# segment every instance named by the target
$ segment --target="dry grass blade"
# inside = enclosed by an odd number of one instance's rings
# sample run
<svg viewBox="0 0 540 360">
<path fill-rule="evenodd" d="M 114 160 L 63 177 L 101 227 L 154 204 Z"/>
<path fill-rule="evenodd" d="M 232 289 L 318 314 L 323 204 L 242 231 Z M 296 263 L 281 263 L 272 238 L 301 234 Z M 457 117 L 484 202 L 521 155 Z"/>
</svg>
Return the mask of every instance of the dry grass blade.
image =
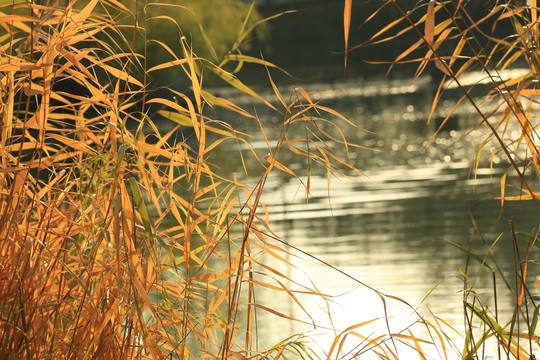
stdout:
<svg viewBox="0 0 540 360">
<path fill-rule="evenodd" d="M 391 64 L 390 69 L 399 64 L 409 69 L 409 63 L 419 63 L 413 81 L 425 74 L 439 80 L 439 87 L 434 89 L 434 97 L 427 121 L 426 130 L 437 112 L 444 111 L 442 121 L 428 141 L 432 142 L 452 117 L 460 116 L 460 110 L 470 104 L 479 121 L 465 130 L 460 122 L 458 132 L 480 134 L 476 157 L 471 163 L 475 179 L 477 170 L 485 164 L 486 153 L 489 153 L 489 169 L 500 168 L 500 191 L 492 198 L 500 200 L 502 214 L 507 201 L 531 201 L 540 209 L 538 189 L 538 124 L 536 83 L 540 74 L 538 9 L 536 0 L 517 4 L 512 1 L 498 1 L 487 8 L 478 9 L 472 2 L 423 1 L 413 5 L 393 0 L 392 4 L 399 14 L 397 18 L 381 19 L 382 25 L 375 23 L 377 28 L 372 38 L 350 49 L 393 41 L 400 48 L 393 61 L 371 61 L 379 64 L 384 63 Z M 534 358 L 532 334 L 522 336 L 515 334 L 514 328 L 536 327 L 537 310 L 533 310 L 535 320 L 531 320 L 528 306 L 535 303 L 536 297 L 528 292 L 526 280 L 535 262 L 530 261 L 531 245 L 527 244 L 524 258 L 520 257 L 515 240 L 515 287 L 508 285 L 512 283 L 501 270 L 493 257 L 492 248 L 502 236 L 497 237 L 493 245 L 488 246 L 473 217 L 474 235 L 480 238 L 488 255 L 481 257 L 482 268 L 489 268 L 503 280 L 515 305 L 514 315 L 508 326 L 500 325 L 497 318 L 488 314 L 486 307 L 471 303 L 465 311 L 467 316 L 464 358 L 492 356 L 482 353 L 492 337 L 505 349 L 507 358 L 527 359 Z M 426 355 L 425 347 L 413 339 L 408 339 L 422 359 Z M 473 321 L 479 321 L 484 328 L 476 339 Z M 452 105 L 446 109 L 440 107 L 442 98 L 451 99 Z M 468 296 L 480 301 L 473 288 L 466 287 Z M 470 250 L 457 245 L 469 255 L 478 256 Z M 329 158 L 322 154 L 320 160 L 324 163 Z M 367 21 L 376 22 L 374 13 Z M 464 280 L 467 286 L 468 275 L 465 270 Z M 442 340 L 441 333 L 437 330 L 437 337 Z M 389 358 L 396 354 L 384 353 Z M 443 356 L 448 357 L 445 347 Z M 453 95 L 458 90 L 461 96 Z M 537 232 L 535 228 L 526 232 Z M 475 78 L 479 80 L 466 81 Z"/>
<path fill-rule="evenodd" d="M 435 13 L 434 9 L 435 5 L 435 1 L 429 1 L 428 5 L 427 10 L 425 25 L 424 38 L 426 43 L 430 49 L 432 49 L 434 45 L 434 40 L 435 18 Z"/>
<path fill-rule="evenodd" d="M 344 30 L 345 52 L 345 57 L 344 61 L 345 67 L 346 69 L 347 63 L 348 48 L 349 38 L 349 34 L 351 22 L 352 4 L 352 0 L 345 0 L 344 15 Z"/>
<path fill-rule="evenodd" d="M 311 353 L 300 339 L 289 338 L 267 351 L 257 345 L 256 312 L 264 311 L 291 321 L 315 324 L 299 294 L 327 300 L 329 296 L 312 284 L 307 286 L 263 261 L 263 255 L 286 267 L 294 267 L 296 256 L 309 255 L 285 243 L 270 230 L 268 210 L 261 201 L 270 172 L 279 170 L 294 178 L 300 173 L 279 156 L 282 151 L 308 160 L 306 193 L 309 197 L 311 166 L 320 165 L 329 178 L 360 171 L 347 161 L 351 147 L 363 147 L 347 141 L 344 128 L 359 128 L 341 113 L 313 101 L 310 92 L 297 88 L 286 101 L 268 76 L 284 111 L 278 139 L 268 139 L 264 121 L 245 109 L 206 90 L 206 75 L 212 74 L 278 113 L 274 105 L 223 67 L 229 62 L 248 62 L 269 68 L 275 64 L 241 54 L 240 47 L 253 28 L 246 18 L 229 54 L 219 66 L 213 40 L 203 31 L 214 62 L 197 55 L 185 36 L 175 47 L 151 36 L 149 21 L 171 24 L 179 33 L 184 25 L 169 14 L 150 15 L 153 8 L 188 10 L 180 6 L 153 3 L 141 8 L 139 1 L 75 0 L 62 9 L 60 3 L 0 2 L 2 77 L 0 84 L 3 118 L 0 143 L 0 277 L 1 281 L 0 358 L 96 358 L 113 359 L 218 358 L 299 355 Z M 250 143 L 251 137 L 210 116 L 207 107 L 222 107 L 246 121 L 256 121 L 270 153 L 255 186 L 240 182 L 235 174 L 225 174 L 210 160 L 228 139 L 246 146 L 257 165 L 265 162 Z M 169 88 L 176 100 L 149 92 L 150 77 L 171 70 L 188 82 L 192 95 Z M 308 317 L 308 321 L 258 302 L 257 292 L 262 289 L 283 294 Z M 371 339 L 361 334 L 361 323 L 346 330 L 351 338 L 361 339 L 381 353 L 396 357 L 386 340 L 417 341 L 411 336 L 382 334 Z M 165 56 L 159 64 L 149 65 L 149 51 L 157 47 Z M 346 0 L 344 31 L 349 32 L 352 1 Z M 174 129 L 163 133 L 156 116 L 175 123 Z M 448 35 L 435 26 L 432 33 L 442 41 Z M 383 302 L 401 299 L 375 291 Z M 333 349 L 343 350 L 344 335 Z M 304 131 L 300 137 L 291 130 L 298 127 Z"/>
</svg>

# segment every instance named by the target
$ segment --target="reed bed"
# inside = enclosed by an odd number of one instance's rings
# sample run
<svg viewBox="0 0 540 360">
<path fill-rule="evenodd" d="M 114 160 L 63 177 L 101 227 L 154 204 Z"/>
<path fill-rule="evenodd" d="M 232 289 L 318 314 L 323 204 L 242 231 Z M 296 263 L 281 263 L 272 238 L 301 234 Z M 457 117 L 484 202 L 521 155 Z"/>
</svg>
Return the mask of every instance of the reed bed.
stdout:
<svg viewBox="0 0 540 360">
<path fill-rule="evenodd" d="M 443 130 L 458 108 L 469 105 L 474 109 L 471 118 L 477 122 L 463 132 L 482 134 L 483 141 L 478 144 L 477 157 L 472 161 L 471 176 L 474 180 L 479 166 L 506 167 L 500 179 L 500 193 L 493 195 L 493 199 L 499 202 L 501 209 L 510 201 L 531 202 L 540 210 L 539 176 L 538 115 L 537 99 L 540 74 L 538 45 L 539 39 L 538 4 L 536 0 L 522 1 L 493 1 L 483 7 L 471 1 L 423 1 L 415 3 L 404 1 L 389 0 L 366 21 L 375 21 L 384 15 L 383 25 L 369 40 L 360 44 L 348 45 L 353 1 L 345 1 L 344 21 L 346 50 L 350 51 L 378 44 L 394 44 L 402 47 L 394 59 L 377 59 L 374 55 L 365 61 L 381 64 L 386 62 L 390 70 L 400 67 L 410 72 L 412 82 L 425 75 L 433 77 L 434 99 L 426 126 L 434 128 L 433 117 L 442 100 L 454 99 L 453 108 L 434 130 L 430 142 Z M 464 332 L 454 328 L 449 332 L 461 333 L 462 345 L 454 351 L 464 359 L 510 358 L 533 359 L 538 351 L 537 343 L 540 339 L 537 334 L 538 305 L 540 287 L 535 275 L 537 263 L 534 259 L 539 227 L 526 228 L 517 222 L 509 222 L 507 231 L 493 238 L 484 236 L 471 211 L 471 236 L 461 244 L 451 243 L 465 253 L 466 262 L 460 273 L 464 286 L 463 290 Z M 494 253 L 501 242 L 509 242 L 514 253 L 507 255 L 516 263 L 513 275 L 502 272 Z M 513 300 L 514 309 L 512 314 L 501 314 L 498 308 L 497 284 L 503 284 Z M 486 271 L 493 279 L 493 292 L 486 298 L 476 292 L 477 278 Z M 457 88 L 460 96 L 444 96 Z M 509 77 L 504 74 L 516 69 L 522 70 Z M 494 160 L 499 156 L 505 159 L 500 165 Z M 483 251 L 476 251 L 475 243 L 479 243 Z"/>
<path fill-rule="evenodd" d="M 0 1 L 0 87 L 2 122 L 0 138 L 0 359 L 65 359 L 312 358 L 317 356 L 301 336 L 286 336 L 279 344 L 262 344 L 257 337 L 256 312 L 266 311 L 293 321 L 304 321 L 257 303 L 257 289 L 263 288 L 286 294 L 308 314 L 297 294 L 329 299 L 312 284 L 298 284 L 263 261 L 263 254 L 289 267 L 295 267 L 289 256 L 309 256 L 283 242 L 270 228 L 261 195 L 270 172 L 279 171 L 298 177 L 309 195 L 311 168 L 318 165 L 327 172 L 329 187 L 332 176 L 358 171 L 336 152 L 362 146 L 347 142 L 342 128 L 357 126 L 334 110 L 313 101 L 309 92 L 295 88 L 288 97 L 281 94 L 269 75 L 269 84 L 276 90 L 274 99 L 264 99 L 234 75 L 247 62 L 274 69 L 274 64 L 241 54 L 242 45 L 265 20 L 258 20 L 251 5 L 227 56 L 218 53 L 201 25 L 200 30 L 211 59 L 197 55 L 179 23 L 166 12 L 181 6 L 133 1 Z M 253 150 L 250 155 L 260 165 L 259 181 L 252 186 L 231 175 L 225 175 L 209 159 L 212 152 L 219 151 L 223 143 L 234 141 L 250 147 L 251 137 L 205 114 L 211 107 L 223 107 L 261 126 L 258 136 L 266 141 L 269 154 L 263 158 Z M 282 117 L 280 138 L 267 140 L 264 122 L 252 111 L 210 93 L 205 82 L 210 76 L 249 95 Z M 362 351 L 394 354 L 388 339 L 396 339 L 420 350 L 419 340 L 410 334 L 360 335 L 361 323 L 341 333 L 328 353 L 329 358 L 340 353 L 346 337 L 359 337 L 370 345 Z M 176 74 L 189 83 L 189 93 L 170 87 L 167 97 L 152 91 L 152 79 L 163 71 Z M 151 21 L 173 24 L 178 36 L 174 47 L 151 37 L 147 26 Z M 306 171 L 299 175 L 278 160 L 284 151 L 306 159 Z M 292 127 L 302 127 L 306 137 L 293 138 L 288 131 Z M 150 61 L 149 45 L 167 56 Z M 380 294 L 381 301 L 402 301 Z"/>
<path fill-rule="evenodd" d="M 168 9 L 190 11 L 178 5 L 116 0 L 32 1 L 0 1 L 0 110 L 2 114 L 0 141 L 0 359 L 62 359 L 321 358 L 302 334 L 285 334 L 281 342 L 266 345 L 258 336 L 258 329 L 257 313 L 263 311 L 317 328 L 301 298 L 311 296 L 326 302 L 333 300 L 313 283 L 301 284 L 267 262 L 268 257 L 286 267 L 294 268 L 296 257 L 322 261 L 287 243 L 269 228 L 269 216 L 261 200 L 270 172 L 283 172 L 298 179 L 308 200 L 313 167 L 324 169 L 330 187 L 333 177 L 362 172 L 348 162 L 349 151 L 371 151 L 346 140 L 347 129 L 358 129 L 354 122 L 314 100 L 311 92 L 296 88 L 283 95 L 268 72 L 268 83 L 274 90 L 273 98 L 264 98 L 236 77 L 245 62 L 270 69 L 278 68 L 263 59 L 244 55 L 242 49 L 259 26 L 272 19 L 258 19 L 253 6 L 247 7 L 229 51 L 216 50 L 210 33 L 201 25 L 198 30 L 205 48 L 197 50 L 181 23 L 167 13 Z M 417 64 L 415 79 L 432 66 L 442 79 L 436 91 L 433 112 L 447 87 L 456 84 L 464 94 L 456 103 L 472 102 L 480 123 L 472 130 L 488 129 L 473 168 L 478 168 L 486 152 L 491 160 L 497 152 L 506 155 L 508 170 L 501 178 L 501 192 L 493 196 L 503 205 L 509 201 L 531 201 L 538 204 L 538 153 L 534 99 L 540 70 L 538 56 L 538 21 L 536 0 L 525 4 L 497 1 L 481 19 L 469 14 L 466 1 L 425 1 L 409 9 L 396 0 L 385 2 L 399 11 L 399 16 L 361 46 L 392 41 L 410 33 L 418 38 L 389 64 Z M 516 303 L 511 322 L 503 323 L 474 291 L 474 274 L 468 265 L 463 268 L 465 332 L 459 331 L 435 316 L 430 323 L 404 300 L 382 293 L 354 278 L 359 286 L 367 287 L 379 297 L 384 309 L 393 301 L 408 307 L 414 319 L 411 326 L 394 332 L 390 317 L 383 315 L 344 329 L 322 329 L 337 334 L 323 357 L 330 359 L 374 357 L 400 360 L 403 346 L 421 360 L 429 357 L 450 358 L 455 351 L 464 359 L 494 357 L 484 351 L 492 340 L 501 347 L 497 358 L 532 359 L 536 336 L 538 298 L 531 277 L 536 263 L 531 260 L 539 229 L 521 229 L 516 223 L 509 229 L 516 265 L 515 279 L 501 272 L 490 253 L 501 237 L 486 240 L 471 215 L 471 242 L 478 239 L 485 247 L 485 255 L 473 251 L 470 244 L 458 245 L 470 261 L 479 261 L 481 271 L 492 271 L 494 280 L 505 282 Z M 252 184 L 213 165 L 210 156 L 228 142 L 236 142 L 250 148 L 250 159 L 259 165 L 258 181 Z M 281 118 L 279 137 L 268 139 L 265 121 L 253 109 L 243 108 L 213 93 L 206 84 L 211 78 L 248 95 Z M 300 319 L 262 304 L 257 298 L 258 288 L 287 295 L 306 316 Z M 218 106 L 260 126 L 259 134 L 244 134 L 208 114 Z M 463 75 L 478 69 L 489 84 L 484 104 L 477 104 L 470 95 L 471 87 L 460 84 Z M 164 21 L 178 33 L 174 46 L 152 37 L 148 24 Z M 174 74 L 189 84 L 189 92 L 172 87 L 154 93 L 154 79 L 167 77 Z M 305 160 L 306 169 L 294 171 L 280 160 L 286 151 Z M 520 63 L 528 65 L 525 75 L 502 81 L 500 73 Z M 349 34 L 352 0 L 345 0 L 345 43 L 348 51 L 354 50 Z M 268 155 L 263 156 L 249 145 L 254 137 L 266 142 Z M 454 349 L 450 333 L 463 334 L 463 349 Z M 368 325 L 383 322 L 387 331 L 373 334 Z M 439 53 L 446 41 L 455 45 L 450 55 Z M 347 275 L 327 264 L 330 271 Z M 155 52 L 161 54 L 158 60 L 149 56 Z M 507 129 L 520 129 L 516 136 Z M 382 10 L 367 20 L 375 20 Z"/>
</svg>

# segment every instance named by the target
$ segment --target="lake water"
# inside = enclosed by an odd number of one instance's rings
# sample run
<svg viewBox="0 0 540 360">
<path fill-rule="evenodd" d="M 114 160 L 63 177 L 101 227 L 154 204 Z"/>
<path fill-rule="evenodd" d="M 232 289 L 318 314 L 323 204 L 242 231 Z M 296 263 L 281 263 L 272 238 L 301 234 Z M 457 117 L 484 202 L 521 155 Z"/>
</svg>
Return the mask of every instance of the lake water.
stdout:
<svg viewBox="0 0 540 360">
<path fill-rule="evenodd" d="M 350 179 L 340 176 L 333 177 L 329 188 L 324 170 L 313 168 L 309 201 L 304 198 L 305 190 L 300 182 L 284 172 L 274 171 L 267 182 L 263 199 L 269 211 L 270 226 L 281 239 L 306 253 L 288 248 L 296 257 L 289 258 L 296 268 L 283 266 L 270 257 L 266 260 L 292 280 L 285 286 L 298 289 L 297 282 L 334 296 L 328 304 L 314 297 L 298 295 L 309 315 L 288 296 L 269 289 L 259 289 L 255 296 L 258 302 L 306 322 L 294 322 L 263 311 L 257 313 L 257 336 L 267 347 L 293 334 L 312 335 L 316 342 L 310 345 L 322 356 L 328 351 L 336 334 L 350 326 L 378 317 L 384 319 L 355 329 L 364 336 L 374 338 L 390 331 L 408 335 L 407 328 L 419 318 L 410 309 L 418 307 L 421 315 L 435 324 L 434 314 L 453 326 L 457 333 L 442 325 L 460 352 L 463 348 L 464 324 L 463 306 L 464 284 L 460 269 L 466 269 L 466 254 L 449 244 L 445 240 L 467 247 L 471 237 L 473 216 L 486 242 L 490 245 L 501 236 L 493 251 L 504 274 L 512 281 L 514 265 L 510 219 L 517 230 L 529 232 L 539 225 L 538 209 L 531 203 L 505 203 L 502 213 L 500 201 L 489 199 L 500 195 L 500 177 L 509 167 L 504 158 L 485 149 L 480 156 L 478 172 L 473 171 L 481 143 L 487 141 L 486 149 L 492 145 L 483 129 L 467 134 L 480 118 L 468 104 L 464 104 L 448 122 L 446 128 L 428 145 L 437 125 L 458 99 L 459 91 L 450 91 L 444 95 L 431 127 L 426 124 L 435 90 L 428 77 L 411 84 L 406 80 L 383 80 L 366 82 L 356 79 L 333 83 L 303 85 L 306 90 L 319 90 L 323 93 L 311 95 L 373 133 L 351 128 L 346 129 L 348 141 L 378 150 L 352 149 L 350 159 L 365 175 L 346 172 Z M 254 186 L 262 171 L 245 146 L 232 143 L 210 159 L 228 172 L 242 173 L 242 165 L 237 160 L 239 151 L 245 155 L 249 175 L 243 179 Z M 471 259 L 468 269 L 469 282 L 487 307 L 494 308 L 491 271 L 478 272 L 481 264 Z M 512 318 L 513 299 L 502 280 L 498 277 L 498 310 L 503 324 Z M 257 105 L 256 109 L 269 139 L 275 139 L 280 131 L 280 117 Z M 211 115 L 232 124 L 237 130 L 258 134 L 257 122 L 239 121 L 224 112 Z M 362 358 L 375 358 L 368 343 L 351 334 L 344 348 L 363 354 Z M 302 177 L 305 160 L 281 153 L 279 159 Z M 250 143 L 261 156 L 269 151 L 261 135 L 256 135 Z M 228 98 L 249 109 L 253 100 L 239 94 L 227 93 Z M 476 234 L 473 238 L 473 251 L 483 256 L 487 253 Z M 387 297 L 385 304 L 374 290 L 404 299 L 411 307 Z M 415 324 L 410 330 L 416 335 L 429 339 L 426 329 Z M 423 348 L 436 358 L 445 356 L 423 343 Z M 492 107 L 501 99 L 495 99 L 482 105 L 485 110 Z M 398 345 L 401 358 L 411 349 Z M 529 269 L 531 278 L 538 272 L 534 265 Z M 506 138 L 517 133 L 510 125 Z M 538 292 L 531 282 L 532 296 Z M 312 322 L 322 325 L 314 329 Z M 393 317 L 385 321 L 385 314 Z M 345 351 L 344 358 L 352 357 Z M 393 349 L 391 341 L 385 342 Z"/>
</svg>

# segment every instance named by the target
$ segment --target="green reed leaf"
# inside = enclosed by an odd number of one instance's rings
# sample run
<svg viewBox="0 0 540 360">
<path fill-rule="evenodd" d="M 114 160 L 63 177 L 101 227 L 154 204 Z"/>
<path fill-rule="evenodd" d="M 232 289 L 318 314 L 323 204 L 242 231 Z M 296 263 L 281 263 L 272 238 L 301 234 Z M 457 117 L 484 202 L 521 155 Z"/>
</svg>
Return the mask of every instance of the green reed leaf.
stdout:
<svg viewBox="0 0 540 360">
<path fill-rule="evenodd" d="M 222 79 L 231 85 L 245 93 L 250 95 L 260 100 L 266 104 L 266 105 L 276 111 L 275 107 L 254 91 L 243 83 L 236 77 L 232 74 L 216 66 L 212 66 L 208 68 L 212 71 Z"/>
<path fill-rule="evenodd" d="M 469 303 L 465 303 L 466 307 L 468 308 L 498 336 L 499 341 L 503 341 L 505 347 L 510 347 L 510 344 L 514 346 L 520 354 L 526 354 L 525 349 L 519 345 L 518 341 L 516 341 L 515 337 L 512 337 L 510 333 L 500 326 L 498 322 L 489 315 L 485 309 L 481 309 Z M 488 334 L 486 332 L 483 336 L 487 338 Z M 479 348 L 478 344 L 476 348 Z"/>
<path fill-rule="evenodd" d="M 470 310 L 481 320 L 489 327 L 498 334 L 502 335 L 506 333 L 502 327 L 491 317 L 487 314 L 487 311 L 469 303 L 465 303 L 466 307 Z"/>
<path fill-rule="evenodd" d="M 177 112 L 173 112 L 165 110 L 161 110 L 157 112 L 160 115 L 181 125 L 185 126 L 192 127 L 194 126 L 191 117 L 181 114 Z"/>
<path fill-rule="evenodd" d="M 199 27 L 202 35 L 207 47 L 215 61 L 218 62 L 219 60 L 219 58 L 210 38 L 207 35 L 203 28 L 202 24 L 199 24 Z"/>
<path fill-rule="evenodd" d="M 444 241 L 457 248 L 463 252 L 470 256 L 485 266 L 492 271 L 494 270 L 485 262 L 485 257 L 482 257 L 474 253 L 458 244 L 453 242 L 449 240 L 443 239 Z"/>
<path fill-rule="evenodd" d="M 145 201 L 144 201 L 140 187 L 138 182 L 132 177 L 130 177 L 129 182 L 133 197 L 135 201 L 136 206 L 142 221 L 147 234 L 150 239 L 154 238 L 151 224 Z"/>
<path fill-rule="evenodd" d="M 524 232 L 516 232 L 515 234 L 531 244 L 539 248 L 540 248 L 540 241 L 537 240 L 539 240 L 538 237 L 535 237 L 528 233 Z"/>
<path fill-rule="evenodd" d="M 288 73 L 288 72 L 276 65 L 268 61 L 258 58 L 246 55 L 240 54 L 229 54 L 225 56 L 225 60 L 228 61 L 245 62 L 262 65 L 266 67 L 270 67 L 278 69 L 287 75 L 291 77 L 293 76 Z"/>
<path fill-rule="evenodd" d="M 245 17 L 242 25 L 239 32 L 239 37 L 243 34 L 246 28 L 248 21 L 250 18 L 252 14 L 255 4 L 256 1 L 254 0 L 251 5 Z"/>
<path fill-rule="evenodd" d="M 179 270 L 179 269 L 177 265 L 177 260 L 176 262 L 175 256 L 170 246 L 159 236 L 157 236 L 153 237 L 157 240 L 160 245 L 167 253 L 171 260 L 172 266 L 178 274 Z"/>
<path fill-rule="evenodd" d="M 531 323 L 529 329 L 529 335 L 534 335 L 537 326 L 539 315 L 540 305 L 538 306 L 536 306 L 535 309 Z"/>
</svg>

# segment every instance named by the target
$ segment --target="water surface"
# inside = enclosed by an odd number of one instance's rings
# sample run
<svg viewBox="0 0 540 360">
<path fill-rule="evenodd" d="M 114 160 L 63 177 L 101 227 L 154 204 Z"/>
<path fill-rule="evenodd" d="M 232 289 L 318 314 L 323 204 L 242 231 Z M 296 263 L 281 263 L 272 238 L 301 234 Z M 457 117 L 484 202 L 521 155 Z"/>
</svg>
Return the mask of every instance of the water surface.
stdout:
<svg viewBox="0 0 540 360">
<path fill-rule="evenodd" d="M 266 185 L 263 200 L 269 212 L 270 226 L 282 240 L 312 256 L 290 249 L 298 258 L 290 257 L 296 268 L 283 266 L 270 257 L 266 260 L 292 280 L 287 286 L 298 288 L 292 281 L 315 286 L 320 292 L 337 296 L 328 304 L 314 298 L 298 296 L 309 311 L 309 315 L 287 296 L 268 289 L 261 289 L 256 295 L 259 302 L 304 321 L 296 323 L 265 312 L 258 312 L 258 336 L 264 344 L 273 344 L 292 334 L 325 334 L 315 336 L 322 354 L 328 350 L 335 333 L 322 327 L 313 330 L 312 322 L 340 331 L 354 324 L 388 314 L 396 317 L 389 320 L 391 331 L 402 332 L 417 319 L 410 309 L 418 307 L 420 313 L 432 322 L 434 313 L 462 332 L 451 336 L 458 344 L 463 333 L 463 276 L 460 269 L 467 268 L 467 254 L 450 245 L 448 241 L 467 247 L 471 238 L 473 217 L 488 244 L 501 237 L 493 251 L 504 274 L 510 277 L 514 268 L 510 220 L 518 230 L 529 232 L 538 225 L 538 210 L 530 203 L 506 203 L 501 211 L 501 201 L 492 199 L 500 194 L 500 178 L 503 173 L 513 174 L 503 156 L 477 151 L 484 141 L 486 149 L 493 144 L 485 130 L 467 134 L 480 118 L 470 105 L 464 104 L 448 121 L 437 137 L 430 139 L 459 97 L 457 90 L 450 90 L 443 97 L 430 125 L 426 126 L 435 89 L 427 77 L 411 84 L 407 81 L 370 81 L 353 80 L 330 84 L 311 84 L 305 87 L 323 91 L 311 96 L 345 115 L 363 129 L 347 128 L 348 140 L 376 150 L 350 149 L 350 160 L 364 175 L 344 170 L 346 176 L 333 176 L 329 187 L 325 171 L 313 167 L 311 174 L 311 191 L 306 201 L 303 183 L 283 172 L 273 172 Z M 469 282 L 490 308 L 494 307 L 491 273 L 485 270 L 475 279 L 480 264 L 472 260 L 468 266 Z M 226 171 L 241 173 L 242 166 L 237 160 L 239 151 L 249 158 L 248 147 L 232 143 L 212 159 Z M 281 117 L 256 106 L 269 140 L 279 136 Z M 499 313 L 507 320 L 511 318 L 512 298 L 500 279 L 497 285 Z M 280 154 L 279 160 L 295 171 L 305 183 L 305 159 Z M 229 113 L 213 114 L 242 131 L 257 134 L 257 122 L 237 122 Z M 357 329 L 366 336 L 389 331 L 385 320 Z M 246 181 L 255 184 L 263 170 L 255 161 L 246 160 L 249 176 Z M 252 140 L 252 145 L 261 157 L 270 150 L 260 135 Z M 386 311 L 380 296 L 373 289 L 405 300 L 411 307 L 387 298 Z M 473 251 L 485 256 L 485 250 L 478 236 L 473 236 Z M 228 94 L 239 104 L 246 106 L 250 100 L 244 96 Z M 517 131 L 510 126 L 506 135 L 514 137 Z M 486 110 L 499 100 L 483 103 Z M 367 344 L 357 341 L 357 351 Z M 347 274 L 331 269 L 328 264 Z"/>
</svg>

